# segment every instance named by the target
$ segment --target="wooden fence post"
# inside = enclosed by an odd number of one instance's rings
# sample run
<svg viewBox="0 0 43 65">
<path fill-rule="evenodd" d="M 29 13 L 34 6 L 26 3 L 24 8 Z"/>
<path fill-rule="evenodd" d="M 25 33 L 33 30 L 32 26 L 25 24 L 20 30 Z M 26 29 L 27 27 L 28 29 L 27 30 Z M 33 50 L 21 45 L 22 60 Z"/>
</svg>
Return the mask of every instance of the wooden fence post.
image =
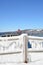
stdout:
<svg viewBox="0 0 43 65">
<path fill-rule="evenodd" d="M 22 34 L 21 37 L 22 42 L 23 46 L 23 62 L 26 63 L 27 63 L 27 54 L 28 42 L 28 35 L 26 34 Z"/>
</svg>

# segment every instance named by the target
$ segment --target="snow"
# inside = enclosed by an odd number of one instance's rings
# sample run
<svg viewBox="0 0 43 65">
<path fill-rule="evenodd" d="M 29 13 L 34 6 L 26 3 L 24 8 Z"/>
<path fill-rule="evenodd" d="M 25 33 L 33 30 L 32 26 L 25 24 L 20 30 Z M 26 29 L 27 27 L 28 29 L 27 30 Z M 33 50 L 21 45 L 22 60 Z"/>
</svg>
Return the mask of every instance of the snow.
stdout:
<svg viewBox="0 0 43 65">
<path fill-rule="evenodd" d="M 42 52 L 34 52 L 35 50 L 34 46 L 32 50 L 33 52 L 28 52 L 28 54 L 27 54 L 27 60 L 28 60 L 28 63 L 25 63 L 23 62 L 23 52 L 22 53 L 17 53 L 17 54 L 0 55 L 0 65 L 43 65 L 43 49 L 39 49 L 39 47 L 36 50 L 38 51 L 38 49 L 41 51 L 42 51 Z M 0 53 L 7 53 L 7 52 L 16 52 L 21 50 L 22 51 L 23 49 L 22 47 L 23 45 L 21 45 L 21 43 L 22 41 L 19 42 L 18 40 L 16 42 L 12 40 L 12 41 L 8 41 L 6 40 L 6 42 L 4 40 L 3 43 L 2 42 L 0 42 Z M 32 38 L 34 38 L 33 36 Z M 19 45 L 20 42 L 20 45 Z M 21 39 L 21 38 L 20 39 Z M 38 38 L 39 39 L 39 38 Z M 42 39 L 42 38 L 41 39 Z M 18 42 L 18 43 L 17 42 Z M 1 43 L 2 43 L 2 44 Z M 9 44 L 8 44 L 9 43 Z M 17 44 L 16 43 L 17 43 Z"/>
<path fill-rule="evenodd" d="M 5 55 L 1 55 L 0 58 L 0 65 L 35 65 L 33 64 L 38 65 L 43 65 L 43 52 L 33 53 L 28 52 L 28 63 L 23 63 L 23 54 L 21 53 L 17 54 Z"/>
<path fill-rule="evenodd" d="M 43 60 L 39 61 L 35 61 L 35 62 L 24 63 L 20 62 L 16 63 L 0 63 L 0 65 L 43 65 Z"/>
</svg>

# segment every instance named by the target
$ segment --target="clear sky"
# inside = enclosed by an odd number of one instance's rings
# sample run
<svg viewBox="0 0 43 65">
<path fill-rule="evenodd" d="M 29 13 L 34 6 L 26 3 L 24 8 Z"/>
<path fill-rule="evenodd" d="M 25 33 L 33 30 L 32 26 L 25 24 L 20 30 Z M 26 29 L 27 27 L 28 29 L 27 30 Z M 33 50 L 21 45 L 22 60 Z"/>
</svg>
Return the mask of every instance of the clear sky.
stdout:
<svg viewBox="0 0 43 65">
<path fill-rule="evenodd" d="M 43 29 L 43 0 L 0 0 L 0 32 L 5 31 L 14 31 L 18 29 Z"/>
</svg>

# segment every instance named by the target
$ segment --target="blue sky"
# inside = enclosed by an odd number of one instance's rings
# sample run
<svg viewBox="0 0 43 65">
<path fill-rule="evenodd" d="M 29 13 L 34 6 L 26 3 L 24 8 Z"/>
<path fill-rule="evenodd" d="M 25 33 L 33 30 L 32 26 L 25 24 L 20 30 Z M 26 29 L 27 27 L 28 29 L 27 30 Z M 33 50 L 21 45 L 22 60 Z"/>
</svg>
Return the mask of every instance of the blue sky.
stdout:
<svg viewBox="0 0 43 65">
<path fill-rule="evenodd" d="M 21 29 L 43 29 L 43 0 L 0 0 L 0 32 L 5 31 L 14 31 L 19 29 L 23 30 Z"/>
</svg>

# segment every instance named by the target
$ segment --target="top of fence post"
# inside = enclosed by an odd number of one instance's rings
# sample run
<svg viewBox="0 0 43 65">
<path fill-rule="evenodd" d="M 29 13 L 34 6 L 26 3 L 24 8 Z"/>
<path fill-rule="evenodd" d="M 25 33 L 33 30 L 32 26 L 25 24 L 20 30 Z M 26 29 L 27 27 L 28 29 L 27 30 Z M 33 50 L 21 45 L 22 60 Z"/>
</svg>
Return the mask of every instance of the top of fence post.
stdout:
<svg viewBox="0 0 43 65">
<path fill-rule="evenodd" d="M 24 36 L 28 37 L 28 35 L 26 34 L 21 34 L 20 37 L 23 38 Z"/>
<path fill-rule="evenodd" d="M 23 44 L 22 40 L 23 41 L 24 41 L 23 38 L 26 37 L 28 38 L 28 35 L 26 34 L 21 34 L 19 39 L 20 41 L 20 45 L 22 43 Z M 28 39 L 27 40 L 28 42 Z"/>
</svg>

